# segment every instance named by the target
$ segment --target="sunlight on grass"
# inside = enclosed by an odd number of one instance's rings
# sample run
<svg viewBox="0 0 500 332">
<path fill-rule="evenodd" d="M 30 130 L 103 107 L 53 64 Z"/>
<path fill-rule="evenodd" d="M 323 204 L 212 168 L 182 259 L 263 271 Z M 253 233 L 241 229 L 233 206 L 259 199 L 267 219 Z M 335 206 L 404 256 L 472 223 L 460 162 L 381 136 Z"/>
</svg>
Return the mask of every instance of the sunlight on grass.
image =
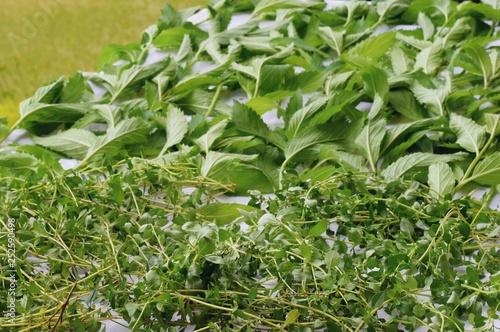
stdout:
<svg viewBox="0 0 500 332">
<path fill-rule="evenodd" d="M 58 0 L 2 0 L 0 15 L 0 35 L 5 37 L 0 39 L 0 116 L 7 116 L 11 125 L 18 117 L 18 103 L 33 94 L 36 89 L 46 81 L 55 79 L 63 75 L 68 77 L 78 70 L 96 71 L 100 52 L 107 44 L 126 44 L 139 41 L 141 32 L 156 21 L 166 0 L 115 0 L 107 2 L 92 0 L 82 0 L 73 2 Z M 201 0 L 177 1 L 178 5 L 171 1 L 170 3 L 178 8 L 183 8 L 206 2 Z"/>
</svg>

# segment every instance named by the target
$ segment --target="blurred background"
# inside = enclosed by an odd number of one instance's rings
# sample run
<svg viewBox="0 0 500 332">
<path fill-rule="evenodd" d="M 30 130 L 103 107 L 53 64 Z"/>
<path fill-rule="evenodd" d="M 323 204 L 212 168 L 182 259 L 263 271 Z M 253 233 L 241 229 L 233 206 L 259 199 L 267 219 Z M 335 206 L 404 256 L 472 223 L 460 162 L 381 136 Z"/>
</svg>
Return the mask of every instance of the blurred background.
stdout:
<svg viewBox="0 0 500 332">
<path fill-rule="evenodd" d="M 63 76 L 69 77 L 78 70 L 87 71 L 96 71 L 100 54 L 107 44 L 128 44 L 140 41 L 141 31 L 155 23 L 159 16 L 166 0 L 112 0 L 108 1 L 88 0 L 0 0 L 0 117 L 7 117 L 11 126 L 18 117 L 18 106 L 21 101 L 29 97 L 46 81 Z M 185 8 L 206 3 L 206 0 L 169 0 L 168 3 L 178 9 Z"/>
</svg>

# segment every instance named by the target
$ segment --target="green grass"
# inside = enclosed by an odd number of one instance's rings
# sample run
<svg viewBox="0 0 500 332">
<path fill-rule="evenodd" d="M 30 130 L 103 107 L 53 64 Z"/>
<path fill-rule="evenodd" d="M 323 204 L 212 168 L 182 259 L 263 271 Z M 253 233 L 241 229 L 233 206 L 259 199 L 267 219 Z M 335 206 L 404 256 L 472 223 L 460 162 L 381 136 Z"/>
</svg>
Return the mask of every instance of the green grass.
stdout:
<svg viewBox="0 0 500 332">
<path fill-rule="evenodd" d="M 139 41 L 141 32 L 156 21 L 166 0 L 118 0 L 108 1 L 86 0 L 75 1 L 61 0 L 2 0 L 2 8 L 0 15 L 0 35 L 5 37 L 0 39 L 0 116 L 7 116 L 11 125 L 18 117 L 18 103 L 32 95 L 37 88 L 46 81 L 57 78 L 62 75 L 69 76 L 78 70 L 96 71 L 100 53 L 107 44 L 126 44 Z M 179 4 L 168 2 L 178 8 L 184 8 L 203 3 L 203 0 L 176 0 Z M 41 4 L 51 4 L 48 11 L 43 8 Z"/>
</svg>

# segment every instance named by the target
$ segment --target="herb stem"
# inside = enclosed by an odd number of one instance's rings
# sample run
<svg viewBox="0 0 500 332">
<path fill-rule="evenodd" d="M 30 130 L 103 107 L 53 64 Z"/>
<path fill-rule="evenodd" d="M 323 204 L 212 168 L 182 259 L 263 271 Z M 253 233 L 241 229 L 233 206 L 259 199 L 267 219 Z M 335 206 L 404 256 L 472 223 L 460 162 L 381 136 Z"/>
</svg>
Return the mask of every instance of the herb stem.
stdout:
<svg viewBox="0 0 500 332">
<path fill-rule="evenodd" d="M 121 275 L 122 274 L 119 262 L 118 261 L 118 255 L 115 248 L 114 244 L 109 231 L 109 227 L 107 223 L 105 223 L 105 227 L 107 238 L 110 244 L 113 255 L 118 273 Z"/>
<path fill-rule="evenodd" d="M 419 266 L 430 251 L 436 241 L 436 237 L 437 237 L 440 231 L 442 231 L 445 224 L 455 211 L 452 208 L 447 214 L 442 221 L 441 221 L 439 226 L 434 237 L 435 238 L 432 238 L 431 242 L 427 247 L 427 248 L 420 258 L 415 262 L 415 265 Z"/>
<path fill-rule="evenodd" d="M 215 108 L 219 98 L 223 85 L 223 83 L 222 83 L 217 86 L 214 96 L 208 109 L 205 115 L 205 118 L 208 118 L 211 114 Z"/>
<path fill-rule="evenodd" d="M 180 294 L 176 294 L 174 295 L 193 302 L 195 302 L 211 308 L 228 312 L 233 312 L 236 310 L 233 308 L 228 308 L 202 301 L 194 297 L 182 295 Z M 245 315 L 254 319 L 258 321 L 261 321 L 267 324 L 276 328 L 281 329 L 281 326 L 261 317 L 254 315 L 246 311 L 244 313 Z"/>
</svg>

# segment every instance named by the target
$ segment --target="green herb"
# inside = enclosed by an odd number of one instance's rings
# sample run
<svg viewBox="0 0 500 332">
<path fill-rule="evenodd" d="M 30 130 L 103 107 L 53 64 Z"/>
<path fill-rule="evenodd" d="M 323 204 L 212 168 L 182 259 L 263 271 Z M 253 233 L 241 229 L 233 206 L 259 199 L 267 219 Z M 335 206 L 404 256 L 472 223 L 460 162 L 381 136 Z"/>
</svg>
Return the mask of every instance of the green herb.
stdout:
<svg viewBox="0 0 500 332">
<path fill-rule="evenodd" d="M 222 1 L 207 6 L 210 29 L 187 19 L 198 10 L 176 11 L 167 4 L 158 23 L 145 30 L 139 45 L 107 48 L 101 57 L 101 73 L 82 73 L 46 84 L 21 105 L 21 121 L 14 127 L 28 130 L 37 146 L 7 146 L 0 153 L 2 230 L 8 217 L 16 219 L 18 317 L 11 323 L 2 317 L 2 325 L 20 330 L 47 329 L 98 331 L 103 321 L 121 316 L 133 330 L 169 331 L 194 326 L 196 330 L 239 330 L 342 331 L 418 329 L 464 331 L 467 323 L 476 330 L 492 331 L 499 317 L 499 212 L 488 207 L 500 183 L 498 92 L 499 59 L 496 47 L 488 44 L 497 39 L 498 9 L 494 2 L 458 4 L 450 1 L 353 1 L 326 11 L 322 1 Z M 58 162 L 65 157 L 79 160 L 77 168 L 64 171 Z M 400 24 L 415 24 L 418 28 L 379 33 L 384 26 L 394 27 Z M 244 195 L 249 204 L 224 202 L 220 196 Z M 232 29 L 230 21 L 244 12 L 250 20 Z M 471 198 L 476 189 L 487 189 L 482 200 Z M 273 114 L 279 117 L 275 124 L 268 123 Z M 164 55 L 155 62 L 153 53 Z M 0 254 L 6 262 L 7 250 Z"/>
</svg>

